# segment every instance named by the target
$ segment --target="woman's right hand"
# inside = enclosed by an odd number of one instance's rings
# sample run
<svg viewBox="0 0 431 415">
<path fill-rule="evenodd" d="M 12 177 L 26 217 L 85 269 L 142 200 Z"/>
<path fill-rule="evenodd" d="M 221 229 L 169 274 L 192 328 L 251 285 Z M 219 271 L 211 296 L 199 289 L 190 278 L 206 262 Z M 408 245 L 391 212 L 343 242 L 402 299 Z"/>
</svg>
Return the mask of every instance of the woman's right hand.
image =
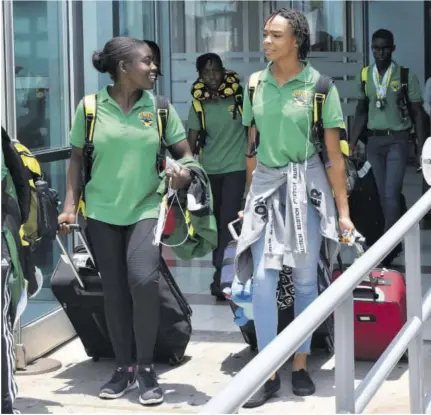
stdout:
<svg viewBox="0 0 431 415">
<path fill-rule="evenodd" d="M 59 232 L 61 234 L 66 234 L 70 232 L 69 224 L 75 224 L 76 222 L 76 214 L 72 213 L 64 212 L 58 216 Z"/>
</svg>

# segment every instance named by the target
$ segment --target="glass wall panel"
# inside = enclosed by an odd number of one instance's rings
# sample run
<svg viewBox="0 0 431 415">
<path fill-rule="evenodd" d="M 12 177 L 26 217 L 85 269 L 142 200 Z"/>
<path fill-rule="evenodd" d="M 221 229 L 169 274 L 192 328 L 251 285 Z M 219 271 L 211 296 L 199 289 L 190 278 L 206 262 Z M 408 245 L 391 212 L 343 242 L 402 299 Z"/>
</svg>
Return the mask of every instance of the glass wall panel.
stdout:
<svg viewBox="0 0 431 415">
<path fill-rule="evenodd" d="M 15 52 L 16 104 L 17 137 L 22 143 L 30 148 L 39 150 L 64 146 L 66 142 L 66 129 L 67 121 L 65 116 L 68 99 L 65 95 L 67 79 L 67 66 L 64 58 L 68 53 L 63 47 L 62 15 L 66 2 L 44 1 L 13 1 L 14 44 Z"/>
<path fill-rule="evenodd" d="M 141 39 L 155 40 L 155 5 L 153 1 L 131 1 L 123 0 L 119 2 L 119 34 L 122 36 L 129 36 Z"/>
<path fill-rule="evenodd" d="M 68 112 L 68 58 L 63 25 L 65 13 L 66 2 L 44 1 L 13 1 L 13 8 L 16 108 L 17 139 L 32 150 L 44 151 L 43 150 L 63 147 L 67 144 Z M 31 299 L 22 319 L 23 326 L 37 319 L 59 307 L 52 294 L 50 283 L 51 276 L 60 256 L 60 251 L 56 242 L 44 241 L 39 244 L 35 252 L 35 265 L 41 269 L 44 279 L 43 287 L 35 298 Z M 66 160 L 59 160 L 42 165 L 42 170 L 50 186 L 57 190 L 62 202 L 65 196 Z"/>
</svg>

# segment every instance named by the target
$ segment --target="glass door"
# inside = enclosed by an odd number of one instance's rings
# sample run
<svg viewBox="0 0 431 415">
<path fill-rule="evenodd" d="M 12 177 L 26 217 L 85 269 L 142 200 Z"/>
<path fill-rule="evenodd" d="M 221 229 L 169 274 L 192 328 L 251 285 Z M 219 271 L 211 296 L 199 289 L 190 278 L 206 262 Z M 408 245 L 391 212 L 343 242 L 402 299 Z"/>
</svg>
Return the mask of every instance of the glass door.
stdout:
<svg viewBox="0 0 431 415">
<path fill-rule="evenodd" d="M 13 34 L 12 39 L 14 67 L 15 102 L 8 97 L 6 105 L 14 105 L 15 115 L 16 138 L 36 155 L 41 163 L 44 175 L 51 187 L 57 190 L 62 202 L 65 194 L 66 171 L 67 159 L 71 154 L 67 146 L 70 115 L 67 10 L 67 2 L 39 1 L 20 1 L 12 1 L 11 21 L 5 23 L 10 25 Z M 25 345 L 28 363 L 73 336 L 74 332 L 63 311 L 51 292 L 50 280 L 60 256 L 60 250 L 56 243 L 43 241 L 37 248 L 35 254 L 36 265 L 43 274 L 43 286 L 34 298 L 30 299 L 21 320 L 20 342 Z"/>
</svg>

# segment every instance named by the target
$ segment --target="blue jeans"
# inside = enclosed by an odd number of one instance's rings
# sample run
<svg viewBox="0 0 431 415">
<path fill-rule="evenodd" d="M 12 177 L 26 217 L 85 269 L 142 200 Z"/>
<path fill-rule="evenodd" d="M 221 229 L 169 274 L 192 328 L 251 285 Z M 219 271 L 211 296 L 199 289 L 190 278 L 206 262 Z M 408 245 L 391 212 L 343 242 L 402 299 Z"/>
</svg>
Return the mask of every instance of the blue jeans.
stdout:
<svg viewBox="0 0 431 415">
<path fill-rule="evenodd" d="M 367 147 L 367 158 L 371 165 L 380 197 L 385 219 L 385 232 L 396 223 L 403 213 L 402 208 L 401 196 L 404 177 L 407 165 L 409 148 L 409 132 L 405 131 L 388 136 L 369 137 Z"/>
<path fill-rule="evenodd" d="M 276 292 L 279 276 L 278 270 L 264 268 L 264 261 L 265 236 L 263 232 L 260 238 L 251 248 L 254 266 L 253 293 L 253 311 L 259 352 L 261 351 L 277 336 L 278 318 L 278 313 L 276 297 Z M 294 315 L 297 316 L 311 304 L 318 296 L 317 274 L 317 266 L 319 258 L 321 242 L 320 225 L 320 218 L 318 213 L 309 199 L 307 205 L 308 209 L 307 216 L 307 239 L 308 243 L 307 250 L 309 259 L 307 268 L 299 268 L 293 269 L 293 282 L 295 290 Z M 298 352 L 310 353 L 311 336 L 299 347 Z M 281 200 L 285 200 L 284 194 Z M 281 194 L 285 193 L 284 188 Z M 284 207 L 282 207 L 284 215 Z"/>
</svg>

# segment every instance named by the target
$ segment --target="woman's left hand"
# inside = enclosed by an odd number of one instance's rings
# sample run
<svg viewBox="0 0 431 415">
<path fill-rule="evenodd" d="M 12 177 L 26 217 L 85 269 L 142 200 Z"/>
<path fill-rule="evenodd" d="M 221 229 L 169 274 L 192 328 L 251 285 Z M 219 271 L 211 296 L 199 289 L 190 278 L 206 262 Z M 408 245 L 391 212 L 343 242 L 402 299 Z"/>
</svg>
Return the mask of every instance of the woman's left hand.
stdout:
<svg viewBox="0 0 431 415">
<path fill-rule="evenodd" d="M 176 190 L 181 189 L 188 187 L 191 182 L 192 178 L 191 174 L 189 169 L 180 166 L 180 170 L 176 170 L 168 168 L 166 170 L 166 178 L 168 186 L 169 182 L 172 178 L 171 185 L 172 189 Z"/>
</svg>

